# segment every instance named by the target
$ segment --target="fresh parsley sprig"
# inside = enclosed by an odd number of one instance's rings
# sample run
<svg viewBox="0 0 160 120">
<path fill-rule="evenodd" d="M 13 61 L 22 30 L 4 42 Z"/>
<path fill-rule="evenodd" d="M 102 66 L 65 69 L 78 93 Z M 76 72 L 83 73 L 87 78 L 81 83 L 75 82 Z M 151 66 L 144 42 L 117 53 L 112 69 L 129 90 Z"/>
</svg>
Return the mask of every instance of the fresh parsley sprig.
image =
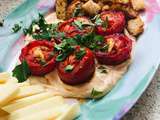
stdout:
<svg viewBox="0 0 160 120">
<path fill-rule="evenodd" d="M 103 93 L 102 91 L 99 91 L 94 88 L 93 88 L 91 93 L 91 97 L 94 98 L 100 97 L 104 94 Z"/>
<path fill-rule="evenodd" d="M 18 32 L 21 28 L 22 27 L 18 24 L 14 24 L 14 28 L 13 26 L 12 30 L 14 33 Z"/>
<path fill-rule="evenodd" d="M 61 38 L 63 39 L 65 35 L 64 33 L 60 32 L 59 33 L 57 29 L 58 23 L 57 24 L 53 23 L 55 24 L 48 24 L 45 19 L 43 15 L 39 14 L 39 18 L 40 19 L 36 20 L 33 21 L 28 29 L 27 28 L 23 29 L 24 34 L 27 35 L 27 34 L 31 35 L 34 39 L 39 40 L 43 39 L 50 40 L 53 38 Z M 37 25 L 39 29 L 34 30 L 35 25 L 36 27 Z"/>
<path fill-rule="evenodd" d="M 72 65 L 67 65 L 65 68 L 66 73 L 67 72 L 71 72 L 73 70 L 74 66 Z"/>
<path fill-rule="evenodd" d="M 26 81 L 27 79 L 31 74 L 31 72 L 28 65 L 26 61 L 24 59 L 24 62 L 23 60 L 21 64 L 16 66 L 12 72 L 13 72 L 13 76 L 17 78 L 19 83 Z"/>
<path fill-rule="evenodd" d="M 75 53 L 76 58 L 77 60 L 81 60 L 84 56 L 86 53 L 85 49 L 83 48 L 81 48 L 80 51 L 76 52 Z"/>
<path fill-rule="evenodd" d="M 65 41 L 67 40 L 63 40 L 62 43 L 58 44 L 59 45 L 55 44 L 54 48 L 55 46 L 55 50 L 59 52 L 60 54 L 57 56 L 56 61 L 60 62 L 66 59 L 74 50 L 74 46 L 72 46 Z"/>
</svg>

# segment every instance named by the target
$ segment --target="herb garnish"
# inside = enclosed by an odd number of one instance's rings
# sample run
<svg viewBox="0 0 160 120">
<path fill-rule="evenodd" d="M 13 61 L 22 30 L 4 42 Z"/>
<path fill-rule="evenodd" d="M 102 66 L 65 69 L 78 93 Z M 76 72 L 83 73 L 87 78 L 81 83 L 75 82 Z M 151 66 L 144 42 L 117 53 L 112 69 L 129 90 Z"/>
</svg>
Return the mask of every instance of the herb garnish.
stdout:
<svg viewBox="0 0 160 120">
<path fill-rule="evenodd" d="M 17 78 L 19 83 L 26 81 L 27 79 L 31 74 L 29 67 L 26 61 L 25 60 L 23 61 L 22 62 L 20 65 L 16 66 L 12 72 L 13 72 L 13 76 Z"/>
<path fill-rule="evenodd" d="M 98 50 L 102 47 L 101 44 L 103 43 L 104 39 L 104 37 L 99 35 L 97 35 L 94 33 L 90 33 L 88 34 L 83 36 L 79 35 L 78 35 L 73 39 L 76 39 L 77 43 L 80 45 L 90 48 L 92 50 Z"/>
<path fill-rule="evenodd" d="M 4 21 L 3 19 L 1 22 L 0 20 L 0 27 L 3 27 Z"/>
<path fill-rule="evenodd" d="M 102 65 L 97 68 L 100 70 L 100 73 L 108 73 L 106 69 L 106 67 L 105 67 Z"/>
<path fill-rule="evenodd" d="M 22 27 L 18 24 L 14 24 L 14 27 L 12 29 L 14 33 L 18 32 L 21 28 Z"/>
<path fill-rule="evenodd" d="M 77 17 L 81 12 L 81 5 L 79 3 L 74 10 L 72 16 L 73 17 Z"/>
<path fill-rule="evenodd" d="M 102 20 L 100 16 L 100 14 L 96 15 L 92 20 L 96 21 L 95 22 L 95 25 L 100 26 L 101 26 L 105 29 L 109 28 L 108 27 L 108 19 L 107 15 L 105 21 Z"/>
<path fill-rule="evenodd" d="M 76 52 L 75 55 L 77 60 L 81 60 L 84 56 L 86 53 L 85 49 L 81 48 L 80 51 Z"/>
<path fill-rule="evenodd" d="M 63 42 L 57 45 L 55 43 L 55 47 L 54 45 L 56 51 L 59 51 L 61 53 L 57 56 L 56 61 L 58 61 L 59 62 L 65 60 L 67 56 L 71 54 L 74 50 L 74 46 L 72 46 L 68 43 L 67 43 L 65 39 L 62 41 Z"/>
<path fill-rule="evenodd" d="M 45 60 L 41 59 L 40 58 L 39 63 L 40 65 L 45 66 L 46 66 L 46 62 L 47 63 Z"/>
<path fill-rule="evenodd" d="M 83 23 L 81 21 L 77 20 L 75 20 L 74 22 L 74 26 L 75 24 L 78 28 L 79 29 L 83 29 Z"/>
<path fill-rule="evenodd" d="M 58 23 L 56 24 L 47 24 L 46 20 L 45 20 L 43 15 L 39 14 L 39 18 L 40 19 L 36 20 L 33 21 L 28 29 L 23 29 L 24 34 L 27 35 L 27 34 L 32 35 L 33 38 L 37 40 L 45 39 L 47 40 L 51 40 L 51 38 L 64 38 L 65 34 L 61 32 L 59 32 L 57 31 L 57 27 Z M 39 28 L 38 30 L 34 30 L 34 26 L 38 26 Z"/>
<path fill-rule="evenodd" d="M 103 92 L 102 91 L 98 91 L 93 88 L 91 93 L 91 97 L 95 98 L 103 95 Z"/>
<path fill-rule="evenodd" d="M 107 15 L 105 21 L 103 21 L 102 26 L 104 28 L 108 28 L 108 18 Z"/>
<path fill-rule="evenodd" d="M 74 68 L 73 65 L 67 65 L 65 68 L 66 73 L 67 72 L 71 72 L 73 69 Z"/>
</svg>

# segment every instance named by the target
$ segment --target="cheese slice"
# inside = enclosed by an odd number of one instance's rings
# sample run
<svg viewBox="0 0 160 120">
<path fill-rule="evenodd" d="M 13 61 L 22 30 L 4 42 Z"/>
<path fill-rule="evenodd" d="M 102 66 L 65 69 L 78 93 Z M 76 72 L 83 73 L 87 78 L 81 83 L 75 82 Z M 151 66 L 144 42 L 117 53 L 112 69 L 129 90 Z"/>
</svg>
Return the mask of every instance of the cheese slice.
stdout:
<svg viewBox="0 0 160 120">
<path fill-rule="evenodd" d="M 42 86 L 36 85 L 32 85 L 30 86 L 26 86 L 20 87 L 18 94 L 15 96 L 15 99 L 18 99 L 30 96 L 40 93 L 44 92 L 45 90 Z"/>
<path fill-rule="evenodd" d="M 69 107 L 70 108 L 65 109 L 64 113 L 59 117 L 56 119 L 54 120 L 72 120 L 78 116 L 80 112 L 80 107 L 79 103 L 75 103 L 73 104 Z"/>
<path fill-rule="evenodd" d="M 66 109 L 70 106 L 66 104 L 65 105 L 57 107 L 53 108 L 55 107 L 51 108 L 47 109 L 48 110 L 43 110 L 39 112 L 37 112 L 28 116 L 26 116 L 22 118 L 16 119 L 19 120 L 54 120 L 61 115 L 64 111 Z"/>
<path fill-rule="evenodd" d="M 13 120 L 17 119 L 16 120 L 24 117 L 25 116 L 30 116 L 31 114 L 35 114 L 37 112 L 41 112 L 39 111 L 46 110 L 52 108 L 56 108 L 62 106 L 64 103 L 64 99 L 62 97 L 58 96 L 50 98 L 47 99 L 32 105 L 30 105 L 26 107 L 19 109 L 11 113 L 9 117 L 9 120 Z"/>
<path fill-rule="evenodd" d="M 0 84 L 7 82 L 8 80 L 11 76 L 11 74 L 7 72 L 4 72 L 0 73 Z"/>
<path fill-rule="evenodd" d="M 37 103 L 48 98 L 53 97 L 53 94 L 50 92 L 46 92 L 42 93 L 31 96 L 16 100 L 7 105 L 2 108 L 4 110 L 10 113 L 24 107 L 31 105 L 35 103 Z"/>
<path fill-rule="evenodd" d="M 18 93 L 19 88 L 18 85 L 14 84 L 2 84 L 4 85 L 0 85 L 0 106 L 2 106 L 9 102 L 9 101 L 13 100 Z"/>
</svg>

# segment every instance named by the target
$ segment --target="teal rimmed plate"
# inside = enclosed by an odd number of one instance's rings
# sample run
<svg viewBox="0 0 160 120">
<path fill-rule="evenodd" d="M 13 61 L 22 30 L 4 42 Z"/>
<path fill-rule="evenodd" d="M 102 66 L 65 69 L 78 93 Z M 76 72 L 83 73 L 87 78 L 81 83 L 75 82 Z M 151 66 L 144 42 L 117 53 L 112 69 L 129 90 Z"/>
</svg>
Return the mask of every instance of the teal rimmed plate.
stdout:
<svg viewBox="0 0 160 120">
<path fill-rule="evenodd" d="M 160 55 L 159 53 L 160 49 L 159 44 L 160 46 L 160 39 L 159 41 L 160 33 L 160 8 L 158 0 L 146 0 L 146 10 L 143 16 L 145 23 L 145 30 L 143 34 L 139 37 L 136 45 L 135 54 L 133 62 L 128 71 L 112 90 L 112 91 L 100 100 L 91 100 L 81 106 L 81 115 L 76 119 L 81 120 L 117 120 L 121 118 L 136 102 L 145 90 L 151 81 L 154 74 L 157 69 L 160 62 Z M 21 49 L 24 43 L 23 39 L 22 30 L 15 34 L 11 32 L 12 28 L 15 23 L 19 23 L 24 28 L 28 27 L 32 21 L 38 17 L 39 12 L 44 14 L 53 9 L 55 2 L 54 0 L 27 0 L 17 8 L 5 18 L 4 27 L 0 27 L 0 71 L 11 71 L 14 67 L 17 60 L 18 56 L 17 56 Z"/>
</svg>

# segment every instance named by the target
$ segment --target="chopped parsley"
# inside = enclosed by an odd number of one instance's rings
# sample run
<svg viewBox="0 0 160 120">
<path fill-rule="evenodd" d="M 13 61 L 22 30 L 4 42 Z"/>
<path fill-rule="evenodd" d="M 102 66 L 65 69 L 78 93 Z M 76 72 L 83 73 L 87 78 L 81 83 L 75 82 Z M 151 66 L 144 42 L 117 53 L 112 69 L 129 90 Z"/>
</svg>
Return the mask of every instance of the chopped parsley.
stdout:
<svg viewBox="0 0 160 120">
<path fill-rule="evenodd" d="M 93 88 L 91 93 L 91 97 L 94 98 L 99 97 L 103 95 L 103 92 L 102 91 L 98 91 Z"/>
<path fill-rule="evenodd" d="M 39 63 L 40 65 L 45 66 L 46 66 L 46 62 L 47 63 L 45 60 L 41 59 L 40 58 Z"/>
<path fill-rule="evenodd" d="M 14 24 L 14 28 L 13 26 L 12 30 L 14 33 L 18 32 L 21 28 L 22 27 L 18 24 Z"/>
<path fill-rule="evenodd" d="M 99 35 L 97 35 L 94 33 L 90 33 L 88 34 L 83 36 L 79 35 L 78 34 L 75 38 L 79 45 L 80 45 L 90 48 L 92 50 L 98 50 L 102 47 L 101 44 L 103 43 L 104 39 L 104 37 Z"/>
<path fill-rule="evenodd" d="M 19 83 L 26 81 L 27 79 L 31 74 L 31 72 L 28 65 L 26 61 L 24 59 L 24 62 L 23 60 L 21 64 L 16 66 L 12 72 L 13 72 L 13 76 L 17 78 Z"/>
<path fill-rule="evenodd" d="M 60 62 L 61 61 L 65 60 L 67 56 L 68 56 L 74 51 L 74 47 L 67 43 L 66 40 L 63 40 L 62 43 L 61 43 L 57 45 L 55 43 L 55 47 L 54 45 L 56 51 L 59 51 L 61 53 L 56 57 L 56 61 Z"/>
<path fill-rule="evenodd" d="M 102 65 L 101 65 L 97 68 L 100 69 L 105 69 L 107 68 Z"/>
<path fill-rule="evenodd" d="M 24 34 L 27 35 L 27 34 L 32 35 L 33 38 L 37 40 L 45 39 L 47 40 L 51 40 L 53 38 L 64 38 L 65 34 L 61 32 L 58 32 L 57 29 L 58 24 L 47 24 L 46 20 L 45 20 L 43 15 L 39 14 L 39 18 L 40 19 L 36 20 L 33 21 L 28 29 L 27 28 L 23 29 Z M 35 26 L 38 26 L 38 29 L 35 28 Z"/>
<path fill-rule="evenodd" d="M 108 73 L 107 70 L 106 71 L 105 69 L 100 72 L 105 74 Z"/>
<path fill-rule="evenodd" d="M 102 25 L 103 22 L 100 17 L 100 14 L 96 15 L 92 20 L 96 21 L 95 22 L 95 25 Z"/>
<path fill-rule="evenodd" d="M 100 70 L 100 73 L 104 73 L 104 74 L 108 73 L 106 69 L 108 69 L 104 66 L 102 65 L 97 68 Z"/>
<path fill-rule="evenodd" d="M 76 58 L 77 60 L 81 60 L 84 56 L 86 53 L 85 49 L 82 49 L 81 47 L 80 51 L 75 53 Z"/>
<path fill-rule="evenodd" d="M 104 28 L 108 28 L 108 18 L 107 15 L 105 21 L 103 21 L 102 26 Z"/>
<path fill-rule="evenodd" d="M 80 15 L 81 11 L 81 5 L 79 3 L 74 10 L 72 16 L 72 17 L 76 17 Z"/>
<path fill-rule="evenodd" d="M 69 54 L 70 53 L 63 53 L 59 54 L 56 58 L 56 61 L 59 62 L 64 61 L 67 57 Z"/>
<path fill-rule="evenodd" d="M 100 16 L 100 14 L 96 15 L 92 20 L 96 21 L 95 22 L 95 25 L 99 26 L 99 25 L 103 27 L 105 29 L 109 28 L 108 27 L 108 19 L 107 15 L 105 21 L 102 20 Z"/>
<path fill-rule="evenodd" d="M 67 72 L 71 72 L 73 70 L 74 66 L 72 65 L 67 65 L 65 68 L 66 73 Z"/>
<path fill-rule="evenodd" d="M 81 21 L 77 20 L 75 20 L 74 22 L 74 26 L 75 24 L 78 28 L 79 29 L 83 29 L 83 23 Z"/>
<path fill-rule="evenodd" d="M 0 27 L 3 27 L 4 21 L 3 19 L 1 22 L 0 20 Z"/>
</svg>

